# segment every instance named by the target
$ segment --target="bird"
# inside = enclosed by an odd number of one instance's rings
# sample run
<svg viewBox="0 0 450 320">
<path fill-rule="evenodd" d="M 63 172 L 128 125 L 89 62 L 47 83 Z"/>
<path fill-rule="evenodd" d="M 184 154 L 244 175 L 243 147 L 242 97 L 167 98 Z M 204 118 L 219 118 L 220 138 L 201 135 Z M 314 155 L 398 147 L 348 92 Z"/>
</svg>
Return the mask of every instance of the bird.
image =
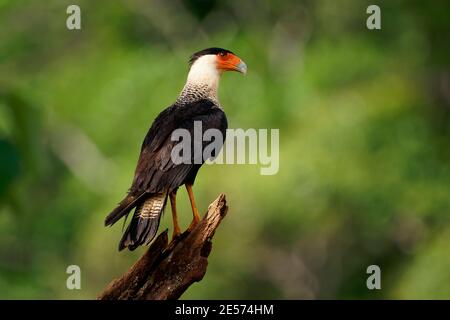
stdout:
<svg viewBox="0 0 450 320">
<path fill-rule="evenodd" d="M 247 69 L 246 63 L 231 51 L 223 48 L 213 47 L 193 53 L 189 60 L 189 70 L 186 82 L 175 102 L 164 110 L 156 117 L 146 135 L 142 144 L 132 183 L 125 197 L 105 219 L 105 226 L 111 226 L 125 216 L 125 222 L 130 212 L 134 210 L 132 217 L 119 243 L 119 251 L 127 248 L 131 251 L 142 245 L 149 245 L 155 237 L 159 228 L 160 220 L 169 198 L 171 206 L 173 225 L 173 231 L 172 240 L 180 236 L 181 230 L 178 221 L 176 202 L 176 195 L 179 187 L 185 186 L 190 202 L 193 218 L 187 230 L 191 232 L 200 221 L 200 215 L 194 198 L 193 185 L 200 167 L 207 160 L 181 162 L 173 161 L 171 154 L 178 141 L 172 141 L 172 133 L 178 129 L 184 129 L 193 134 L 195 122 L 200 121 L 203 132 L 209 129 L 218 129 L 225 138 L 228 125 L 226 116 L 218 98 L 219 81 L 223 73 L 229 71 L 236 71 L 246 75 Z"/>
</svg>

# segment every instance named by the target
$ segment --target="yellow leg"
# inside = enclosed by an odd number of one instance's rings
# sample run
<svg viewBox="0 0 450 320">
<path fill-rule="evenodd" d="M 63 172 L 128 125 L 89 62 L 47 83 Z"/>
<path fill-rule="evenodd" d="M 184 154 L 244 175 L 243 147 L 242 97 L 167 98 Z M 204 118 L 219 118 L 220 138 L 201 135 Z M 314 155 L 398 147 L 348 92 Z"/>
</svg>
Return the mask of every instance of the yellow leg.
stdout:
<svg viewBox="0 0 450 320">
<path fill-rule="evenodd" d="M 186 188 L 189 196 L 190 201 L 193 214 L 193 220 L 191 224 L 188 229 L 189 231 L 193 229 L 200 221 L 200 215 L 197 208 L 195 201 L 194 196 L 192 189 L 192 185 L 190 184 L 186 184 Z"/>
<path fill-rule="evenodd" d="M 173 222 L 174 229 L 173 231 L 172 240 L 179 236 L 181 234 L 181 230 L 179 226 L 178 221 L 176 205 L 176 191 L 172 191 L 169 195 L 170 199 L 171 207 Z"/>
</svg>

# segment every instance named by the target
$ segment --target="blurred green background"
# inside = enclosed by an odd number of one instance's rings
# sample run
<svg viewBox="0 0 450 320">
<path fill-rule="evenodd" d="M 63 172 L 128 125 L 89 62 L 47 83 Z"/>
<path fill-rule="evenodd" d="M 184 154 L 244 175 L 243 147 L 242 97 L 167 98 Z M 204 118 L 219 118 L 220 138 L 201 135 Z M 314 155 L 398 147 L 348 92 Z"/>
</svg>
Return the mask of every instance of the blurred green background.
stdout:
<svg viewBox="0 0 450 320">
<path fill-rule="evenodd" d="M 216 236 L 205 279 L 189 288 L 182 298 L 228 299 L 403 298 L 450 298 L 450 120 L 449 1 L 377 1 L 381 8 L 382 30 L 366 29 L 366 8 L 373 1 L 212 1 L 194 0 L 170 1 L 60 1 L 0 0 L 0 298 L 63 299 L 94 298 L 111 279 L 123 273 L 146 249 L 117 253 L 117 246 L 121 233 L 121 222 L 110 229 L 103 227 L 103 219 L 124 195 L 131 182 L 142 139 L 155 116 L 174 101 L 185 81 L 190 53 L 215 45 L 231 50 L 244 59 L 250 69 L 248 75 L 224 74 L 219 94 L 231 128 L 280 128 L 280 169 L 277 175 L 261 176 L 257 165 L 215 165 L 202 168 L 194 187 L 201 212 L 222 192 L 226 193 L 230 209 Z M 81 7 L 82 31 L 69 31 L 66 27 L 66 6 L 75 3 Z M 369 291 L 366 287 L 366 268 L 373 263 L 382 267 L 382 290 Z M 78 264 L 82 271 L 82 290 L 66 290 L 66 266 Z M 178 204 L 184 228 L 190 223 L 191 213 L 186 193 L 180 191 Z M 161 230 L 171 225 L 170 210 L 164 216 Z"/>
</svg>

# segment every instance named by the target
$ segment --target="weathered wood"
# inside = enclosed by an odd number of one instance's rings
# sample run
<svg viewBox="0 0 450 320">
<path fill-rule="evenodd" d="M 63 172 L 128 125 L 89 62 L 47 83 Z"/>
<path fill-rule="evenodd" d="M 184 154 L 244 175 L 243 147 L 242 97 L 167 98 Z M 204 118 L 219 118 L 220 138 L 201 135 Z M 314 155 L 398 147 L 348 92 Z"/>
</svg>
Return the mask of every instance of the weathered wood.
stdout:
<svg viewBox="0 0 450 320">
<path fill-rule="evenodd" d="M 178 299 L 192 283 L 201 281 L 206 272 L 208 263 L 207 259 L 212 249 L 211 241 L 217 228 L 227 212 L 228 208 L 226 202 L 225 195 L 221 194 L 209 207 L 204 217 L 196 227 L 190 232 L 186 231 L 180 237 L 169 243 L 167 230 L 160 234 L 141 258 L 124 274 L 118 279 L 113 280 L 100 295 L 97 299 L 104 300 L 161 300 Z"/>
</svg>

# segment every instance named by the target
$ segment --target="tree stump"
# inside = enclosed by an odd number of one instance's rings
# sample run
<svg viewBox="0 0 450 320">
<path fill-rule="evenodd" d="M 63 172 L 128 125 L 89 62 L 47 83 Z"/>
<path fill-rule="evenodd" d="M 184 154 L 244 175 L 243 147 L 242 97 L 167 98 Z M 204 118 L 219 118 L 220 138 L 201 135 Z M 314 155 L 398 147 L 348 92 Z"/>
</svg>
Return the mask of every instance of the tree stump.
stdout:
<svg viewBox="0 0 450 320">
<path fill-rule="evenodd" d="M 189 286 L 195 282 L 201 281 L 206 272 L 208 263 L 207 259 L 212 249 L 212 238 L 217 228 L 227 212 L 228 208 L 226 202 L 225 195 L 221 194 L 209 207 L 204 217 L 196 227 L 190 232 L 186 231 L 170 243 L 168 241 L 168 231 L 166 230 L 159 235 L 146 252 L 132 267 L 119 278 L 112 281 L 98 297 L 99 300 L 166 300 L 177 299 L 186 291 Z"/>
</svg>

